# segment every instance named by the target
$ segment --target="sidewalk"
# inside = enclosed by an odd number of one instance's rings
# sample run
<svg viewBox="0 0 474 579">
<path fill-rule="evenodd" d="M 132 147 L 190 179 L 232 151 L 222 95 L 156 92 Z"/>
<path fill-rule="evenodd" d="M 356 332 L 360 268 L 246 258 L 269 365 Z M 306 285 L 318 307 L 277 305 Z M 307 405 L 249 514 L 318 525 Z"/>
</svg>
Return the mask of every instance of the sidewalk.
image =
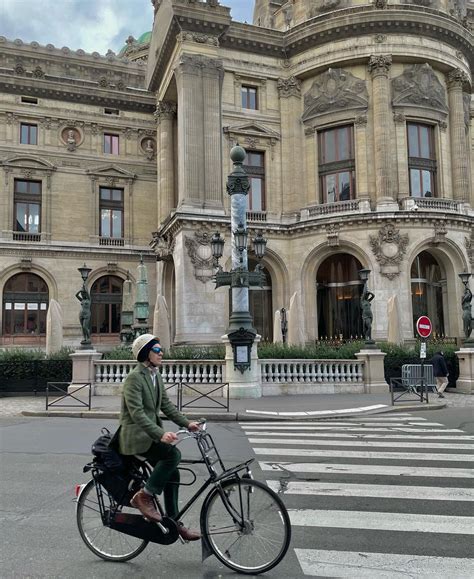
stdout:
<svg viewBox="0 0 474 579">
<path fill-rule="evenodd" d="M 465 395 L 448 392 L 443 400 L 434 395 L 430 395 L 429 404 L 416 402 L 397 403 L 394 407 L 390 405 L 390 394 L 333 394 L 272 396 L 255 399 L 230 399 L 230 412 L 216 403 L 205 400 L 192 403 L 193 398 L 183 398 L 183 411 L 190 419 L 205 417 L 209 420 L 222 421 L 305 420 L 323 419 L 404 411 L 433 410 L 453 406 L 457 407 L 474 406 L 474 396 Z M 0 399 L 0 417 L 9 416 L 37 416 L 87 418 L 118 418 L 120 409 L 120 396 L 93 396 L 91 410 L 72 399 L 66 399 L 46 410 L 46 398 L 42 396 L 36 397 L 5 397 Z M 196 408 L 201 405 L 213 408 Z M 66 404 L 75 406 L 65 408 Z M 225 400 L 218 398 L 219 403 Z"/>
</svg>

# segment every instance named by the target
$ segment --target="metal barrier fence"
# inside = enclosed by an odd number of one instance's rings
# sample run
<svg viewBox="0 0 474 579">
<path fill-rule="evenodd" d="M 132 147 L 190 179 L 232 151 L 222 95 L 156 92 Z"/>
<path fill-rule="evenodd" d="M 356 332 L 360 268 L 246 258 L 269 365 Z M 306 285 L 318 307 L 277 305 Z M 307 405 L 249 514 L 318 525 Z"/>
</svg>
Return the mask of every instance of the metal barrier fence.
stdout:
<svg viewBox="0 0 474 579">
<path fill-rule="evenodd" d="M 176 405 L 179 411 L 181 411 L 185 408 L 206 409 L 210 410 L 218 408 L 224 408 L 228 413 L 230 409 L 229 394 L 229 382 L 223 383 L 217 385 L 213 384 L 211 390 L 204 392 L 197 388 L 195 384 L 191 385 L 191 384 L 180 381 L 166 387 L 166 390 L 176 387 L 176 391 L 177 401 Z M 185 388 L 191 391 L 193 398 L 185 403 L 183 399 L 184 395 L 183 391 Z M 209 400 L 213 405 L 211 406 L 195 405 L 196 402 L 204 399 Z M 221 391 L 222 396 L 211 395 L 218 391 Z M 218 398 L 223 398 L 224 403 L 217 399 Z"/>
<path fill-rule="evenodd" d="M 71 393 L 57 385 L 69 387 L 70 383 L 68 382 L 48 382 L 46 388 L 46 411 L 53 406 L 64 408 L 75 408 L 84 406 L 91 410 L 91 405 L 92 387 L 91 383 L 87 383 L 77 388 Z M 88 398 L 87 402 L 80 399 L 74 396 L 80 391 L 89 386 L 88 394 Z M 54 390 L 63 394 L 60 398 L 56 398 L 51 402 L 49 402 L 50 394 L 50 387 Z M 67 398 L 71 398 L 77 401 L 79 404 L 57 404 Z"/>
</svg>

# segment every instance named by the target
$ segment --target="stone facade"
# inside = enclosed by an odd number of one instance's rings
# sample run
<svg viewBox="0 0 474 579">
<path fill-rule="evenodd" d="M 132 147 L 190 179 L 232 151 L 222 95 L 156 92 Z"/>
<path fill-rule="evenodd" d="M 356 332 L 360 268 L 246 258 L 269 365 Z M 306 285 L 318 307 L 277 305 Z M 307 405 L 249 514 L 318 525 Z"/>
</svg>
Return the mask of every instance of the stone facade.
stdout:
<svg viewBox="0 0 474 579">
<path fill-rule="evenodd" d="M 112 267 L 122 279 L 134 273 L 140 252 L 149 260 L 150 304 L 160 295 L 165 296 L 171 316 L 172 341 L 176 343 L 216 343 L 226 331 L 229 309 L 227 289 L 214 290 L 209 240 L 216 230 L 227 240 L 222 265 L 230 264 L 230 210 L 224 182 L 231 168 L 229 150 L 237 142 L 264 162 L 255 173 L 263 187 L 263 201 L 247 213 L 251 238 L 259 231 L 269 240 L 263 263 L 269 281 L 264 304 L 270 312 L 289 306 L 291 296 L 298 291 L 301 307 L 298 323 L 306 340 L 357 332 L 357 323 L 348 321 L 357 299 L 357 267 L 370 269 L 369 287 L 375 293 L 373 339 L 382 340 L 388 337 L 387 302 L 393 295 L 398 297 L 402 338 L 413 339 L 414 300 L 431 291 L 423 312 L 437 317 L 440 333 L 456 338 L 462 334 L 460 301 L 463 288 L 456 274 L 473 270 L 474 187 L 474 145 L 472 83 L 474 64 L 471 3 L 447 1 L 361 4 L 355 1 L 255 0 L 254 26 L 231 21 L 230 10 L 216 1 L 165 0 L 154 2 L 155 15 L 148 56 L 130 41 L 129 59 L 26 45 L 1 39 L 0 159 L 3 172 L 1 195 L 0 292 L 10 277 L 28 266 L 48 283 L 49 295 L 60 303 L 65 317 L 64 341 L 79 340 L 78 306 L 74 297 L 81 281 L 76 270 L 85 260 L 92 269 L 91 282 Z M 12 182 L 17 174 L 44 181 L 41 240 L 17 241 L 12 225 L 14 196 Z M 98 187 L 111 183 L 125 190 L 123 246 L 100 245 Z M 326 163 L 321 143 L 334 137 L 349 142 L 350 152 Z M 417 156 L 408 148 L 411 130 L 429 133 L 430 154 Z M 38 145 L 20 145 L 18 139 L 20 123 L 38 123 Z M 120 135 L 120 155 L 106 155 L 101 150 L 103 133 Z M 414 180 L 417 174 L 432 180 L 428 196 L 416 196 Z M 351 174 L 348 196 L 327 183 L 342 183 L 343 173 Z M 272 339 L 272 320 L 266 320 L 266 339 Z M 423 258 L 423 274 L 415 274 L 420 254 Z M 258 318 L 263 303 L 255 299 L 254 312 Z M 24 103 L 24 97 L 37 98 L 37 104 Z M 118 115 L 105 114 L 105 109 L 118 110 Z"/>
</svg>

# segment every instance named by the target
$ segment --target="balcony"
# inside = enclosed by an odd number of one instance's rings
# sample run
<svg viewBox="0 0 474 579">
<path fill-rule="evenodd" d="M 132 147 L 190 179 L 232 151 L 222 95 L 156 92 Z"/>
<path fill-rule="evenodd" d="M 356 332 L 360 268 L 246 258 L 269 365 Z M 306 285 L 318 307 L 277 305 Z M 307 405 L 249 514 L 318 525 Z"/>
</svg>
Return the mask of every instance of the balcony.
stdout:
<svg viewBox="0 0 474 579">
<path fill-rule="evenodd" d="M 105 246 L 122 247 L 126 244 L 123 238 L 101 237 L 99 237 L 99 245 L 101 246 Z"/>
<path fill-rule="evenodd" d="M 266 211 L 250 211 L 246 212 L 246 217 L 248 222 L 266 222 L 267 220 L 267 215 Z"/>
<path fill-rule="evenodd" d="M 41 242 L 41 233 L 18 232 L 14 231 L 13 234 L 13 241 L 30 242 Z"/>
<path fill-rule="evenodd" d="M 408 197 L 400 200 L 401 209 L 404 210 L 414 211 L 419 209 L 424 210 L 457 213 L 463 213 L 463 204 L 462 202 L 449 199 L 433 197 Z"/>
</svg>

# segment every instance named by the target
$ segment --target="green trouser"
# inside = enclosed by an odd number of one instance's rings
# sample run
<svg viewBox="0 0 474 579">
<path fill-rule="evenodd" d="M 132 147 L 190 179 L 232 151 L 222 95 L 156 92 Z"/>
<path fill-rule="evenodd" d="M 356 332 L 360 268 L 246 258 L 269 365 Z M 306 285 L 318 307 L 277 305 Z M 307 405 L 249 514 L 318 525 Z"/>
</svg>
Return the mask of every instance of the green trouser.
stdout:
<svg viewBox="0 0 474 579">
<path fill-rule="evenodd" d="M 147 452 L 143 454 L 154 468 L 145 486 L 146 490 L 154 494 L 164 494 L 164 503 L 167 516 L 174 519 L 177 517 L 179 511 L 178 502 L 179 487 L 180 475 L 177 467 L 181 459 L 181 453 L 175 446 L 161 442 L 155 442 Z"/>
</svg>

